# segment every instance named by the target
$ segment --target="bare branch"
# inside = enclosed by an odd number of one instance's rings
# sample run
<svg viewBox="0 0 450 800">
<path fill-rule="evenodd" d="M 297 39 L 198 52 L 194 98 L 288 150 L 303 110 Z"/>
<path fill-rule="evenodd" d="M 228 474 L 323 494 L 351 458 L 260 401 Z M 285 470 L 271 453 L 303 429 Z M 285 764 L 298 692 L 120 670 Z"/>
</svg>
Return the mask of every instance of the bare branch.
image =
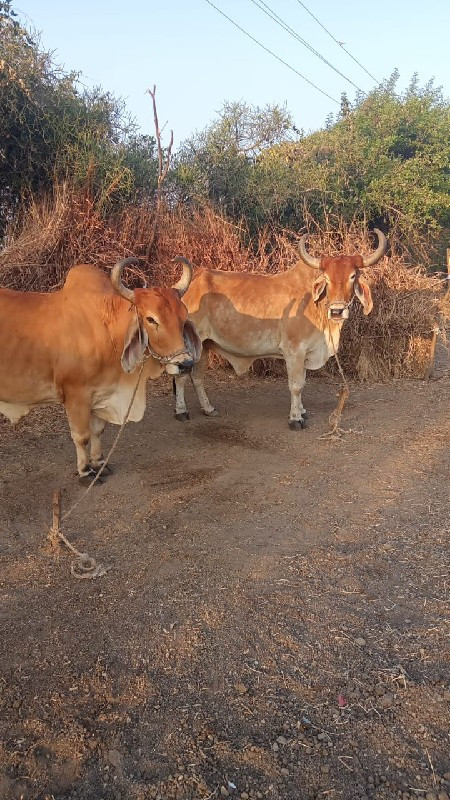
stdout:
<svg viewBox="0 0 450 800">
<path fill-rule="evenodd" d="M 170 139 L 165 158 L 161 140 L 161 129 L 160 131 L 156 102 L 156 85 L 154 85 L 152 90 L 148 88 L 147 92 L 152 98 L 155 132 L 158 155 L 158 174 L 155 212 L 146 253 L 147 260 L 149 261 L 156 237 L 157 228 L 160 218 L 162 203 L 162 185 L 168 173 L 170 166 L 173 143 L 173 131 L 171 131 Z"/>
</svg>

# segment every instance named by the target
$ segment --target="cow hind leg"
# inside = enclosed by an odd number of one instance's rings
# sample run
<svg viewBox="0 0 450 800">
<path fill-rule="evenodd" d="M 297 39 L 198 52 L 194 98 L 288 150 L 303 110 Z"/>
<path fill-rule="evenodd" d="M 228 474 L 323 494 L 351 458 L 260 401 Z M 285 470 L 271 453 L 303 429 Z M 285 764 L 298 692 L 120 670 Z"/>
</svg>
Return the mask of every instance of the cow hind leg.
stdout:
<svg viewBox="0 0 450 800">
<path fill-rule="evenodd" d="M 208 347 L 203 347 L 202 354 L 197 364 L 196 363 L 191 374 L 191 379 L 199 401 L 203 413 L 207 416 L 218 416 L 218 412 L 210 402 L 204 386 L 204 371 L 208 361 Z"/>
<path fill-rule="evenodd" d="M 177 375 L 173 380 L 173 389 L 175 397 L 175 416 L 178 421 L 183 422 L 189 420 L 189 412 L 188 412 L 185 400 L 185 387 L 188 376 L 186 373 L 182 375 Z"/>
<path fill-rule="evenodd" d="M 90 422 L 90 429 L 91 435 L 90 440 L 91 466 L 94 471 L 97 472 L 104 466 L 105 461 L 102 450 L 101 436 L 105 427 L 105 421 L 96 416 L 94 413 L 91 413 Z M 108 474 L 112 474 L 113 471 L 109 464 L 102 470 L 102 475 Z"/>
</svg>

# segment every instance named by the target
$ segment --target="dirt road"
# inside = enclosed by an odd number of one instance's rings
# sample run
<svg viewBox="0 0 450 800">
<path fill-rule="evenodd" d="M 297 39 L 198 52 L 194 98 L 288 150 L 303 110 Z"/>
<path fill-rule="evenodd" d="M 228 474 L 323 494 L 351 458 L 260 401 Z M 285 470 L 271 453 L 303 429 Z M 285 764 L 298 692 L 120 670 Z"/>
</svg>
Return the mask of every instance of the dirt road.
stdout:
<svg viewBox="0 0 450 800">
<path fill-rule="evenodd" d="M 310 415 L 308 430 L 296 433 L 287 428 L 288 394 L 284 381 L 257 379 L 242 381 L 222 377 L 209 393 L 222 414 L 218 419 L 204 419 L 190 394 L 191 422 L 175 422 L 169 386 L 151 399 L 144 422 L 126 427 L 114 464 L 115 473 L 84 502 L 64 530 L 76 545 L 112 567 L 104 578 L 79 582 L 70 576 L 68 554 L 52 555 L 43 547 L 50 522 L 52 488 L 61 487 L 66 508 L 83 492 L 73 477 L 74 451 L 62 413 L 48 409 L 23 422 L 18 432 L 0 422 L 1 451 L 0 708 L 0 800 L 116 800 L 242 798 L 352 800 L 450 796 L 449 517 L 448 513 L 450 379 L 353 388 L 342 425 L 353 430 L 340 441 L 319 441 L 336 401 L 337 384 L 309 381 L 303 399 Z M 110 427 L 105 442 L 110 445 L 117 429 Z"/>
</svg>

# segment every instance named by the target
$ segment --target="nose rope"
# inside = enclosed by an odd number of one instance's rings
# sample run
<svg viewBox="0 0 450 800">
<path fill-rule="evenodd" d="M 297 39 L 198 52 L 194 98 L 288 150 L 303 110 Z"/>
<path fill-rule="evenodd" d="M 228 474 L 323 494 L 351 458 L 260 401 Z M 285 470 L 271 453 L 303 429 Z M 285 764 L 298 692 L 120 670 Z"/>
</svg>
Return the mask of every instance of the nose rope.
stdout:
<svg viewBox="0 0 450 800">
<path fill-rule="evenodd" d="M 354 301 L 355 297 L 354 293 L 349 302 L 345 304 L 345 301 L 341 300 L 334 300 L 333 302 L 329 302 L 326 304 L 326 308 L 328 309 L 333 306 L 338 304 L 342 304 L 343 306 L 342 310 L 349 309 L 352 305 Z"/>
<path fill-rule="evenodd" d="M 146 349 L 148 352 L 147 358 L 152 357 L 159 361 L 160 363 L 165 364 L 169 363 L 178 356 L 183 354 L 188 356 L 191 358 L 190 354 L 186 348 L 178 350 L 171 354 L 166 356 L 159 354 L 148 344 Z"/>
</svg>

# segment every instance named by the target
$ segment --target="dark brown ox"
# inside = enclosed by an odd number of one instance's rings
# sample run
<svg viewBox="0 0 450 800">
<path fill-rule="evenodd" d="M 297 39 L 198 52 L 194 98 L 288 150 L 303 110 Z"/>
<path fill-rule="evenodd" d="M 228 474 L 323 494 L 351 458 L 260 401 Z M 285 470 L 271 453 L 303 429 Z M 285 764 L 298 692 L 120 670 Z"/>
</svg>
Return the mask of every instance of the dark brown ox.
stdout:
<svg viewBox="0 0 450 800">
<path fill-rule="evenodd" d="M 369 286 L 361 274 L 362 270 L 377 263 L 385 253 L 387 245 L 385 235 L 375 228 L 378 238 L 378 247 L 369 257 L 360 255 L 314 258 L 307 252 L 305 244 L 306 234 L 300 240 L 299 248 L 301 260 L 291 269 L 275 275 L 267 275 L 201 270 L 196 274 L 184 299 L 189 315 L 203 343 L 203 353 L 191 376 L 203 412 L 207 415 L 217 414 L 206 394 L 203 381 L 203 373 L 210 349 L 229 361 L 238 375 L 243 374 L 257 358 L 276 358 L 286 361 L 291 399 L 289 427 L 297 431 L 304 427 L 305 412 L 301 398 L 307 369 L 318 370 L 338 349 L 341 330 L 354 298 L 360 302 L 366 315 L 372 311 L 372 299 Z M 176 393 L 176 416 L 180 421 L 188 418 L 184 394 L 186 378 L 180 376 L 175 379 Z"/>
<path fill-rule="evenodd" d="M 124 259 L 113 268 L 110 277 L 98 268 L 87 265 L 76 266 L 69 271 L 63 288 L 53 293 L 21 292 L 0 288 L 0 411 L 14 423 L 36 406 L 57 403 L 64 404 L 76 449 L 78 472 L 82 483 L 87 483 L 103 464 L 101 436 L 106 422 L 122 424 L 131 401 L 139 372 L 137 368 L 145 358 L 142 374 L 129 416 L 130 421 L 141 421 L 146 407 L 146 381 L 166 372 L 175 376 L 191 369 L 202 348 L 192 323 L 187 322 L 187 310 L 181 300 L 189 286 L 193 271 L 184 263 L 181 280 L 173 288 L 139 288 L 131 291 L 123 285 L 121 277 L 124 267 L 137 262 L 133 259 Z M 90 457 L 86 451 L 90 441 Z"/>
</svg>

